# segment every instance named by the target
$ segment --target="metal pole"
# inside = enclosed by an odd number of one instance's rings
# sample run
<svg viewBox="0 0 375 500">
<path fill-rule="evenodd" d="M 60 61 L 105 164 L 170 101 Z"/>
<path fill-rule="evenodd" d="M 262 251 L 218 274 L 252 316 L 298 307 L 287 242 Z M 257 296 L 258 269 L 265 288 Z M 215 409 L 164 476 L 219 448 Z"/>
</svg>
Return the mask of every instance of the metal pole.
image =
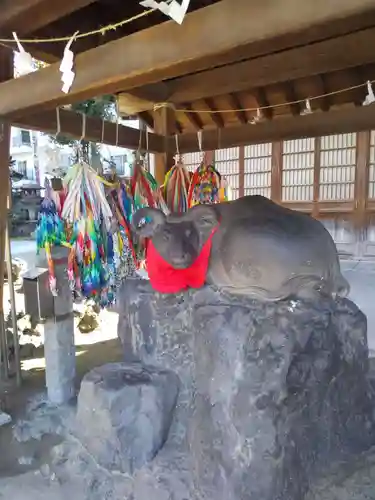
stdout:
<svg viewBox="0 0 375 500">
<path fill-rule="evenodd" d="M 22 382 L 22 375 L 21 368 L 20 353 L 18 333 L 17 318 L 16 303 L 14 286 L 12 270 L 12 266 L 11 247 L 9 235 L 9 224 L 7 219 L 6 232 L 6 258 L 8 278 L 8 283 L 10 296 L 11 310 L 12 322 L 13 336 L 14 348 L 15 366 L 16 378 L 17 386 L 20 386 Z"/>
</svg>

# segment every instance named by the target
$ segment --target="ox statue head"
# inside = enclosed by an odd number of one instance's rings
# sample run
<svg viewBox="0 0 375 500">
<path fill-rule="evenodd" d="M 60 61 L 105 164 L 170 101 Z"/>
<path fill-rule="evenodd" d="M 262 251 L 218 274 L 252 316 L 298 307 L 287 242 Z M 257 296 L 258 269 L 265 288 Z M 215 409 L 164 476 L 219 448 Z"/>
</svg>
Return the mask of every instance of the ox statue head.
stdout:
<svg viewBox="0 0 375 500">
<path fill-rule="evenodd" d="M 152 242 L 156 250 L 163 259 L 176 269 L 184 269 L 190 267 L 199 255 L 203 245 L 207 240 L 215 226 L 218 224 L 218 216 L 213 206 L 203 205 L 198 205 L 184 214 L 165 216 L 163 212 L 157 209 L 151 208 L 142 208 L 135 213 L 132 221 L 134 230 L 140 237 L 152 239 Z M 139 224 L 146 219 L 146 222 L 142 225 Z"/>
</svg>

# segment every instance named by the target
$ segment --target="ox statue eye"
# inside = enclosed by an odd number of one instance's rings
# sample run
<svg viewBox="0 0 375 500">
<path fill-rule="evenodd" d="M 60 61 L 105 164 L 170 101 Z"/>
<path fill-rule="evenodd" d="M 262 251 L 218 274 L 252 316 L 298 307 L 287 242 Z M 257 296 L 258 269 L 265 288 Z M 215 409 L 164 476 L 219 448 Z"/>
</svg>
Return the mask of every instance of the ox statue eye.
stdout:
<svg viewBox="0 0 375 500">
<path fill-rule="evenodd" d="M 213 221 L 211 217 L 207 216 L 203 216 L 200 221 L 203 226 L 211 226 L 213 225 Z"/>
</svg>

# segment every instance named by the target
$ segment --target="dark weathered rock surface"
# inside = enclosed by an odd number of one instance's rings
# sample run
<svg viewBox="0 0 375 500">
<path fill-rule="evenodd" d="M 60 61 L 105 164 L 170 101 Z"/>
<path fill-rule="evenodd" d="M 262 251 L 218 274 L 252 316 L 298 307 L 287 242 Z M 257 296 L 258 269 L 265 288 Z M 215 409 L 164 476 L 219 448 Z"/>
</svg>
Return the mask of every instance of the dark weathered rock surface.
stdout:
<svg viewBox="0 0 375 500">
<path fill-rule="evenodd" d="M 113 363 L 94 369 L 84 377 L 79 394 L 76 432 L 84 446 L 96 459 L 100 465 L 109 470 L 115 470 L 132 473 L 153 459 L 167 439 L 178 392 L 178 378 L 173 372 L 135 364 Z"/>
<path fill-rule="evenodd" d="M 166 477 L 179 477 L 178 462 L 164 470 L 159 461 L 178 446 L 190 467 L 190 481 L 198 498 L 214 500 L 301 500 L 328 465 L 369 447 L 374 441 L 373 411 L 368 382 L 368 353 L 366 335 L 366 318 L 350 300 L 324 297 L 312 302 L 290 300 L 277 303 L 264 303 L 226 296 L 210 287 L 173 297 L 156 295 L 145 282 L 135 280 L 126 284 L 120 313 L 119 334 L 124 346 L 124 359 L 161 365 L 176 372 L 182 382 L 172 428 L 165 447 L 152 463 L 147 474 L 164 474 L 163 485 L 173 498 L 181 498 Z M 145 496 L 136 496 L 136 500 L 145 500 Z"/>
</svg>

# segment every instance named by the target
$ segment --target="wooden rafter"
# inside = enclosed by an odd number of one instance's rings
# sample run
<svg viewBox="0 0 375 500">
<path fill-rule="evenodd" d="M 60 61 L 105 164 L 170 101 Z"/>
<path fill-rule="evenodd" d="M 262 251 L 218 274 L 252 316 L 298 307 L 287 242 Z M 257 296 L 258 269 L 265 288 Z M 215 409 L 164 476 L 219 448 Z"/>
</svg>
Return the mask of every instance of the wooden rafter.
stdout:
<svg viewBox="0 0 375 500">
<path fill-rule="evenodd" d="M 375 105 L 370 106 L 347 108 L 339 111 L 317 112 L 303 116 L 283 118 L 276 118 L 253 125 L 249 124 L 235 127 L 228 127 L 220 130 L 220 147 L 222 148 L 281 141 L 309 137 L 355 132 L 366 130 L 371 130 L 375 128 Z M 180 152 L 185 153 L 197 151 L 197 144 L 196 133 L 189 133 L 179 136 Z M 203 150 L 209 150 L 216 149 L 218 142 L 217 130 L 206 130 L 203 136 Z M 173 148 L 173 142 L 170 137 L 169 147 Z"/>
<path fill-rule="evenodd" d="M 44 107 L 53 107 L 102 94 L 123 91 L 147 84 L 209 68 L 213 64 L 238 60 L 239 52 L 251 54 L 251 46 L 269 39 L 272 46 L 277 38 L 289 34 L 299 34 L 304 30 L 320 24 L 325 24 L 369 11 L 374 7 L 373 0 L 332 0 L 310 0 L 302 3 L 298 0 L 282 0 L 276 5 L 272 2 L 240 0 L 224 0 L 187 15 L 182 26 L 170 21 L 109 43 L 78 55 L 75 61 L 76 78 L 69 94 L 65 95 L 61 91 L 59 65 L 55 64 L 32 74 L 1 84 L 0 101 L 0 116 L 19 116 L 32 111 L 39 111 Z M 236 30 L 230 30 L 227 26 L 236 26 Z M 126 57 L 118 56 L 126 53 Z"/>
<path fill-rule="evenodd" d="M 271 104 L 269 102 L 265 91 L 264 88 L 258 87 L 260 88 L 252 89 L 251 93 L 255 99 L 259 108 L 265 108 L 263 109 L 262 110 L 262 115 L 267 119 L 272 119 L 273 117 L 273 109 L 267 107 Z"/>
<path fill-rule="evenodd" d="M 183 128 L 179 120 L 176 120 L 176 131 L 181 134 L 183 132 Z"/>
<path fill-rule="evenodd" d="M 183 109 L 186 109 L 185 115 L 188 120 L 197 131 L 202 130 L 203 128 L 203 123 L 198 114 L 193 112 L 192 113 L 192 108 L 190 104 L 184 104 L 182 105 Z"/>
<path fill-rule="evenodd" d="M 190 102 L 207 97 L 242 91 L 278 83 L 341 70 L 375 62 L 375 53 L 372 49 L 372 44 L 375 37 L 375 27 L 361 31 L 296 48 L 286 50 L 225 66 L 186 76 L 170 81 L 164 82 L 163 92 L 159 97 L 159 101 L 168 100 L 173 103 Z M 148 85 L 144 90 L 152 100 L 152 85 Z M 143 87 L 136 92 L 143 91 Z M 156 88 L 153 91 L 155 97 Z"/>
<path fill-rule="evenodd" d="M 247 124 L 248 122 L 248 117 L 246 111 L 242 111 L 244 107 L 239 96 L 235 93 L 231 93 L 230 95 L 229 93 L 229 98 L 231 105 L 235 111 L 235 114 L 238 120 L 241 124 Z"/>
<path fill-rule="evenodd" d="M 301 107 L 300 103 L 296 102 L 298 99 L 293 85 L 292 82 L 286 82 L 282 85 L 285 98 L 285 102 L 291 103 L 289 107 L 293 116 L 299 116 L 301 112 Z"/>
<path fill-rule="evenodd" d="M 118 140 L 116 143 L 116 132 L 117 124 L 110 122 L 104 122 L 104 133 L 102 141 L 102 130 L 103 122 L 100 118 L 86 117 L 86 130 L 85 139 L 92 141 L 132 149 L 137 149 L 139 144 L 140 131 L 136 129 L 118 124 Z M 57 129 L 57 115 L 55 110 L 51 111 L 46 111 L 25 117 L 12 121 L 12 125 L 22 128 L 40 131 L 52 134 L 56 133 Z M 61 135 L 74 139 L 80 139 L 82 135 L 82 115 L 68 110 L 61 109 L 60 112 Z M 156 134 L 149 133 L 149 148 L 150 152 L 163 152 L 165 148 L 163 139 Z"/>
<path fill-rule="evenodd" d="M 323 75 L 318 75 L 317 78 L 318 83 L 318 87 L 320 90 L 321 95 L 326 95 L 324 94 L 330 93 L 329 92 L 325 76 Z M 332 105 L 332 101 L 331 96 L 327 95 L 320 100 L 321 101 L 320 108 L 325 112 L 329 111 Z"/>
<path fill-rule="evenodd" d="M 218 111 L 217 113 L 217 108 L 213 100 L 209 98 L 207 98 L 203 100 L 206 106 L 207 106 L 208 110 L 213 111 L 209 115 L 213 123 L 219 128 L 225 127 L 224 126 L 224 121 L 222 116 Z"/>
<path fill-rule="evenodd" d="M 358 68 L 353 68 L 350 72 L 354 86 L 362 84 L 365 80 L 364 76 L 364 72 L 362 68 L 360 67 L 356 67 Z M 353 101 L 356 106 L 362 106 L 363 102 L 365 98 L 366 89 L 365 88 L 361 89 L 359 88 L 351 91 L 353 97 Z"/>
</svg>

